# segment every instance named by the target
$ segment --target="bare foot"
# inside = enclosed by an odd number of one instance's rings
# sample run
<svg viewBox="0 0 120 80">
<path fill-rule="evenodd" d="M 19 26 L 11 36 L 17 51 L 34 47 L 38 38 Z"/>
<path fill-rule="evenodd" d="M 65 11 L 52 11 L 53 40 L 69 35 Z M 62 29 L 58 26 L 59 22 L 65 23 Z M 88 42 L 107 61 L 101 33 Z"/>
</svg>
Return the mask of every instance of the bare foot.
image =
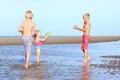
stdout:
<svg viewBox="0 0 120 80">
<path fill-rule="evenodd" d="M 87 59 L 86 58 L 82 61 L 86 63 L 87 62 L 91 60 L 91 57 L 89 55 Z"/>
<path fill-rule="evenodd" d="M 40 61 L 36 61 L 36 63 L 40 63 Z"/>
<path fill-rule="evenodd" d="M 40 63 L 40 60 L 36 60 L 36 63 Z"/>
<path fill-rule="evenodd" d="M 31 62 L 29 62 L 29 67 L 31 64 Z"/>
<path fill-rule="evenodd" d="M 25 67 L 26 68 L 28 68 L 30 66 L 26 64 Z"/>
<path fill-rule="evenodd" d="M 84 59 L 83 62 L 85 63 L 89 60 L 86 59 Z"/>
<path fill-rule="evenodd" d="M 88 55 L 88 61 L 92 60 L 91 59 L 90 55 L 89 57 Z"/>
<path fill-rule="evenodd" d="M 27 68 L 31 65 L 30 61 L 28 65 L 27 63 L 25 66 L 25 68 Z"/>
</svg>

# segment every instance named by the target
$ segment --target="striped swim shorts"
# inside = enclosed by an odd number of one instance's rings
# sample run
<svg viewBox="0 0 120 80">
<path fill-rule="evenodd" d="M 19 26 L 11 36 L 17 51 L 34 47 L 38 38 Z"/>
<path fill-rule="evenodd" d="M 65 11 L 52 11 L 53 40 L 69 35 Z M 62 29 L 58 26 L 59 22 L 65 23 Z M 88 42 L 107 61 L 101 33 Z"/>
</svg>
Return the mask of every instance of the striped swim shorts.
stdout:
<svg viewBox="0 0 120 80">
<path fill-rule="evenodd" d="M 22 41 L 25 48 L 25 52 L 27 53 L 31 53 L 33 41 L 33 37 L 31 36 L 22 36 Z"/>
</svg>

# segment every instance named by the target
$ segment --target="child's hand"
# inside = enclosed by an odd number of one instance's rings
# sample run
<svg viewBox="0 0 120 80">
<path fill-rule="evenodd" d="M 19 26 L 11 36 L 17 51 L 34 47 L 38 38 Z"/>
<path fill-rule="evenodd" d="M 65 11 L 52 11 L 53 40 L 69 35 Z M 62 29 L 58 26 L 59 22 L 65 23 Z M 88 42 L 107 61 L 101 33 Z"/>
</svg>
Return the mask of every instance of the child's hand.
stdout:
<svg viewBox="0 0 120 80">
<path fill-rule="evenodd" d="M 47 32 L 45 35 L 45 36 L 49 36 L 47 37 L 51 36 L 52 33 L 51 32 Z"/>
<path fill-rule="evenodd" d="M 48 36 L 45 36 L 45 38 L 48 38 Z"/>
<path fill-rule="evenodd" d="M 20 33 L 23 34 L 23 30 L 19 30 Z"/>
<path fill-rule="evenodd" d="M 23 32 L 23 28 L 21 26 L 18 30 L 19 32 Z"/>
<path fill-rule="evenodd" d="M 80 28 L 76 25 L 74 25 L 73 29 L 77 29 Z"/>
</svg>

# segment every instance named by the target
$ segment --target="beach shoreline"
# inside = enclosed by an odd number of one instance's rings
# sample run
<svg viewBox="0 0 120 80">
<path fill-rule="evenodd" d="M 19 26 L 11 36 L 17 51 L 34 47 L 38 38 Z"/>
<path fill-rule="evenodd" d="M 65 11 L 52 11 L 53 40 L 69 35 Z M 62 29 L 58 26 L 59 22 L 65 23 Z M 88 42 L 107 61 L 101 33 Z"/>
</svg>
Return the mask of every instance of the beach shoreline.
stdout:
<svg viewBox="0 0 120 80">
<path fill-rule="evenodd" d="M 80 44 L 81 42 L 81 38 L 83 37 L 79 36 L 64 36 L 60 37 L 49 37 L 47 41 L 44 42 L 44 44 Z M 104 42 L 108 42 L 119 41 L 120 40 L 120 36 L 91 36 L 91 40 L 90 43 Z M 12 38 L 8 37 L 10 38 L 5 37 L 7 38 L 0 38 L 0 46 L 5 45 L 21 45 L 22 43 L 22 41 L 20 37 L 18 37 L 14 38 L 16 37 Z"/>
</svg>

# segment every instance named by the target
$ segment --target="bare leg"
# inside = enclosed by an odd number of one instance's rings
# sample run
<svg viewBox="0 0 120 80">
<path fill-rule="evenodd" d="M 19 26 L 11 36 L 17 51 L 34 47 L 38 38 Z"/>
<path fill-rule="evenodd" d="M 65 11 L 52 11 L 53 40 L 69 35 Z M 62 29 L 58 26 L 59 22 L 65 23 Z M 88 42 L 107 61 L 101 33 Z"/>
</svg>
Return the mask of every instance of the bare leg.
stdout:
<svg viewBox="0 0 120 80">
<path fill-rule="evenodd" d="M 30 64 L 30 53 L 26 53 L 25 57 L 26 59 L 26 63 L 25 68 L 28 68 Z"/>
<path fill-rule="evenodd" d="M 84 52 L 85 50 L 85 57 L 88 62 L 90 59 L 90 55 L 88 54 L 88 50 L 85 49 Z"/>
<path fill-rule="evenodd" d="M 85 50 L 84 49 L 82 50 L 84 54 L 84 58 L 83 62 L 86 62 L 87 60 L 86 53 L 85 55 Z"/>
<path fill-rule="evenodd" d="M 82 50 L 84 51 L 84 62 L 86 62 L 90 60 L 90 57 L 87 50 L 86 49 Z"/>
<path fill-rule="evenodd" d="M 40 49 L 36 49 L 36 56 L 37 54 L 36 58 L 36 62 L 39 63 L 40 61 Z"/>
</svg>

